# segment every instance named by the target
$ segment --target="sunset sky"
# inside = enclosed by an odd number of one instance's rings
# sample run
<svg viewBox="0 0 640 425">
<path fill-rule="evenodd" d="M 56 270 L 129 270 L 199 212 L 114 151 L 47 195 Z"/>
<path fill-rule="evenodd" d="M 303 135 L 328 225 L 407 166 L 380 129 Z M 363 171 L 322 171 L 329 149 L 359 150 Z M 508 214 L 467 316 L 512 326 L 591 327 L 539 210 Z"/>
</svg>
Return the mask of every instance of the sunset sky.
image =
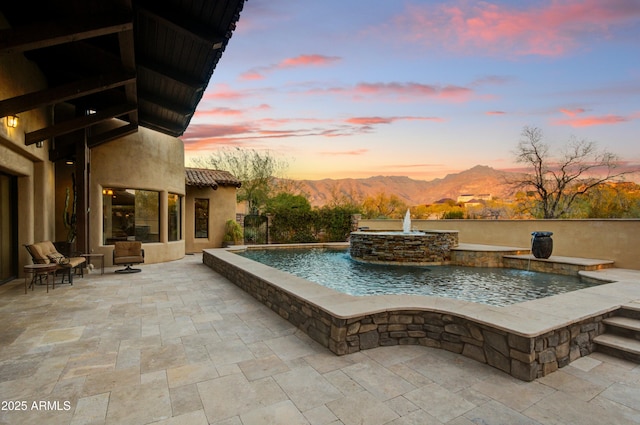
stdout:
<svg viewBox="0 0 640 425">
<path fill-rule="evenodd" d="M 266 150 L 289 163 L 287 178 L 310 179 L 403 175 L 426 181 L 483 164 L 498 169 L 514 169 L 513 153 L 524 126 L 540 127 L 550 145 L 559 147 L 572 137 L 594 141 L 631 164 L 640 164 L 640 0 L 444 1 L 332 0 L 247 0 L 237 28 L 183 137 L 187 159 L 231 147 Z"/>
</svg>

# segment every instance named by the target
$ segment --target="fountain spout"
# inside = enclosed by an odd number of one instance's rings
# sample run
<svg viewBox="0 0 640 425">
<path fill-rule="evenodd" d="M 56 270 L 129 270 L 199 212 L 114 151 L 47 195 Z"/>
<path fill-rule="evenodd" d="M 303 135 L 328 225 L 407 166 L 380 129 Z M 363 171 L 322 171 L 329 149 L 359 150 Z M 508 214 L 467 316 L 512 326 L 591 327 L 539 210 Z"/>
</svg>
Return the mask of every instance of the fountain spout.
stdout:
<svg viewBox="0 0 640 425">
<path fill-rule="evenodd" d="M 408 208 L 403 221 L 403 233 L 410 233 L 411 231 L 411 222 L 410 211 Z"/>
</svg>

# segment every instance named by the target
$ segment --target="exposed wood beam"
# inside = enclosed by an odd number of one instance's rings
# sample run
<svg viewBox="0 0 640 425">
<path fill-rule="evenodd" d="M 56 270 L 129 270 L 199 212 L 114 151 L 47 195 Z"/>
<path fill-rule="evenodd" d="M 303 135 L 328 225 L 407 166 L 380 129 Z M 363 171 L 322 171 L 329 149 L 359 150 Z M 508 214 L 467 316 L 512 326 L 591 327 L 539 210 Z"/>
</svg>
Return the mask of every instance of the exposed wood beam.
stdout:
<svg viewBox="0 0 640 425">
<path fill-rule="evenodd" d="M 194 114 L 194 110 L 188 107 L 179 104 L 171 100 L 160 97 L 152 93 L 144 91 L 140 93 L 139 99 L 139 103 L 140 107 L 143 103 L 148 103 L 157 106 L 186 118 Z"/>
<path fill-rule="evenodd" d="M 179 124 L 174 123 L 164 120 L 160 120 L 154 117 L 151 121 L 146 122 L 143 115 L 141 118 L 141 125 L 147 128 L 166 134 L 176 137 L 182 135 L 184 131 L 183 127 Z"/>
<path fill-rule="evenodd" d="M 133 30 L 119 32 L 118 36 L 122 66 L 126 69 L 135 69 L 136 65 L 134 47 L 134 34 Z M 137 97 L 137 84 L 133 83 L 125 86 L 125 93 L 127 102 L 134 104 L 138 104 Z M 129 121 L 134 124 L 138 124 L 138 114 L 137 110 L 129 113 Z"/>
<path fill-rule="evenodd" d="M 98 123 L 104 121 L 127 114 L 136 109 L 137 105 L 127 104 L 123 104 L 108 108 L 90 115 L 84 116 L 59 123 L 33 132 L 25 133 L 25 145 L 30 145 L 35 143 L 41 141 L 73 132 L 77 130 L 89 127 Z"/>
<path fill-rule="evenodd" d="M 0 117 L 19 113 L 40 107 L 62 102 L 118 87 L 124 85 L 135 83 L 136 79 L 134 72 L 122 72 L 97 76 L 76 82 L 19 96 L 6 100 L 0 101 Z"/>
<path fill-rule="evenodd" d="M 131 123 L 126 125 L 94 135 L 88 138 L 87 144 L 91 148 L 95 147 L 102 144 L 116 139 L 121 138 L 134 133 L 138 131 L 138 124 Z"/>
<path fill-rule="evenodd" d="M 76 18 L 54 22 L 41 22 L 22 27 L 13 28 L 0 31 L 0 54 L 9 54 L 33 50 L 100 36 L 132 30 L 133 26 L 131 13 L 113 13 L 111 14 L 102 14 L 95 16 L 87 16 L 80 19 Z"/>
<path fill-rule="evenodd" d="M 226 37 L 218 32 L 213 32 L 207 27 L 196 22 L 193 18 L 187 19 L 180 16 L 173 11 L 170 17 L 168 13 L 152 10 L 148 8 L 138 7 L 137 9 L 139 13 L 146 15 L 152 19 L 158 21 L 163 25 L 183 35 L 193 39 L 197 39 L 206 44 L 211 45 L 211 49 L 218 49 L 222 48 Z M 161 1 L 153 4 L 155 5 L 162 4 Z"/>
<path fill-rule="evenodd" d="M 203 91 L 205 89 L 207 82 L 203 82 L 193 78 L 189 78 L 177 71 L 166 66 L 141 58 L 137 60 L 138 69 L 142 69 L 155 74 L 163 78 L 168 79 L 189 89 L 195 92 Z"/>
</svg>

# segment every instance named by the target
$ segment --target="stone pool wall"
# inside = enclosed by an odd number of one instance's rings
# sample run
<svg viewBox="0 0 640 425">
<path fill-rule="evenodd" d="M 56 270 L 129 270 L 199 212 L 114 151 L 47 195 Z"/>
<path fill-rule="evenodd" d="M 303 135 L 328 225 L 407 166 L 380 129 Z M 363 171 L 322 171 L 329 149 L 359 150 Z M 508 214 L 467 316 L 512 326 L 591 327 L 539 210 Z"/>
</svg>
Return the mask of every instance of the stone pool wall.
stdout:
<svg viewBox="0 0 640 425">
<path fill-rule="evenodd" d="M 379 264 L 393 264 L 404 263 L 416 265 L 436 265 L 449 263 L 451 259 L 451 249 L 458 246 L 458 231 L 439 231 L 419 233 L 384 232 L 369 232 L 359 231 L 350 233 L 350 255 L 355 260 Z"/>
<path fill-rule="evenodd" d="M 443 349 L 463 355 L 501 370 L 521 380 L 530 381 L 548 374 L 593 351 L 593 339 L 604 331 L 602 321 L 607 315 L 599 315 L 565 327 L 553 330 L 539 336 L 525 336 L 480 323 L 449 313 L 426 311 L 408 310 L 404 311 L 392 311 L 348 319 L 334 320 L 329 347 L 331 351 L 339 355 L 355 352 L 380 346 L 403 345 L 419 345 Z"/>
<path fill-rule="evenodd" d="M 204 250 L 203 262 L 238 286 L 322 345 L 337 355 L 343 355 L 381 346 L 398 345 L 420 345 L 448 350 L 490 365 L 524 381 L 530 381 L 548 374 L 578 358 L 590 354 L 594 348 L 593 339 L 604 331 L 602 320 L 612 314 L 605 313 L 586 318 L 578 322 L 536 335 L 523 335 L 511 330 L 500 328 L 448 312 L 419 309 L 392 310 L 341 318 L 330 312 L 330 306 L 322 307 L 280 287 L 277 282 L 261 277 Z"/>
</svg>

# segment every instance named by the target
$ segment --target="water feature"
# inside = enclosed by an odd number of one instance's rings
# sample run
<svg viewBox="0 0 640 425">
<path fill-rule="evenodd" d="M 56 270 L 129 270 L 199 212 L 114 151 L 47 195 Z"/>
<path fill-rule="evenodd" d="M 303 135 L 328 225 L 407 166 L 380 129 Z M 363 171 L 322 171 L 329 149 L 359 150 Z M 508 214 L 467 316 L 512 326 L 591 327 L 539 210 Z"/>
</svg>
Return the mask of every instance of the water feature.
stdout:
<svg viewBox="0 0 640 425">
<path fill-rule="evenodd" d="M 403 233 L 411 233 L 411 222 L 410 211 L 411 210 L 407 209 L 403 222 Z"/>
<path fill-rule="evenodd" d="M 502 306 L 586 288 L 595 284 L 582 282 L 578 277 L 500 268 L 481 268 L 457 266 L 439 266 L 421 267 L 397 265 L 392 267 L 353 261 L 345 250 L 314 249 L 253 249 L 240 253 L 241 255 L 341 292 L 358 296 L 392 294 L 427 295 L 454 298 L 491 305 Z"/>
<path fill-rule="evenodd" d="M 352 232 L 350 236 L 350 253 L 352 258 L 358 261 L 376 264 L 436 265 L 447 264 L 450 260 L 450 250 L 458 245 L 458 232 L 443 230 L 413 231 L 409 208 L 405 215 L 402 225 L 403 231 L 382 231 L 366 232 L 362 231 Z"/>
</svg>

